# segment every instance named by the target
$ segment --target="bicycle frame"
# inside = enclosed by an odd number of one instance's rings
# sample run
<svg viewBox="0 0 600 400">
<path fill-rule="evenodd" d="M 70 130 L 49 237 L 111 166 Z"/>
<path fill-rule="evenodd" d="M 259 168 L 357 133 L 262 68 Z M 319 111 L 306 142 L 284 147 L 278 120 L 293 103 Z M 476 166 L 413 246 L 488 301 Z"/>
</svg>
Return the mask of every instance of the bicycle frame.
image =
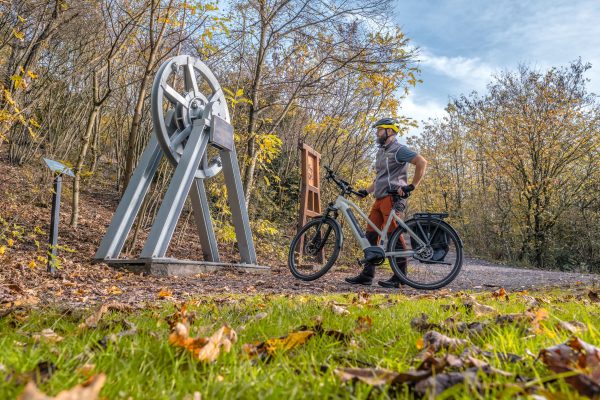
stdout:
<svg viewBox="0 0 600 400">
<path fill-rule="evenodd" d="M 349 223 L 351 231 L 363 250 L 371 246 L 365 235 L 365 234 L 354 215 L 353 210 L 357 212 L 360 217 L 367 222 L 367 224 L 376 231 L 381 239 L 378 246 L 383 248 L 386 257 L 409 257 L 415 255 L 415 250 L 409 250 L 389 252 L 385 251 L 388 243 L 388 237 L 387 233 L 393 219 L 406 230 L 410 237 L 422 246 L 426 246 L 425 242 L 413 232 L 395 212 L 391 212 L 385 225 L 381 231 L 357 205 L 350 200 L 340 195 L 333 205 L 334 209 L 341 211 L 343 216 Z"/>
</svg>

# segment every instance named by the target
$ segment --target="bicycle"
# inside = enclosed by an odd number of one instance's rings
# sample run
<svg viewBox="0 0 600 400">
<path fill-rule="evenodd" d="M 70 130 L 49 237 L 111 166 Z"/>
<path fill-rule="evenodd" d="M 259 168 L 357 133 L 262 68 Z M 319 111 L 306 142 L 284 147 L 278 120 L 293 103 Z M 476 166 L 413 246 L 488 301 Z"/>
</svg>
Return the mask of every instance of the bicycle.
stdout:
<svg viewBox="0 0 600 400">
<path fill-rule="evenodd" d="M 432 290 L 441 288 L 456 278 L 462 266 L 463 258 L 463 243 L 455 229 L 442 219 L 447 217 L 448 213 L 417 213 L 410 219 L 405 221 L 392 211 L 384 227 L 381 231 L 355 203 L 345 197 L 352 194 L 361 198 L 365 196 L 354 190 L 350 184 L 337 176 L 329 167 L 325 166 L 327 172 L 326 179 L 335 183 L 342 190 L 334 202 L 330 202 L 324 214 L 313 219 L 303 226 L 291 242 L 288 257 L 288 265 L 294 277 L 306 281 L 310 281 L 320 278 L 333 266 L 339 256 L 344 240 L 341 226 L 337 219 L 340 212 L 349 225 L 350 230 L 366 256 L 358 264 L 371 263 L 379 266 L 387 258 L 394 273 L 405 284 L 414 288 Z M 367 239 L 353 211 L 369 224 L 379 235 L 379 243 L 373 247 Z M 387 233 L 393 219 L 399 225 L 388 237 Z M 401 270 L 402 263 L 406 263 L 406 275 Z M 387 193 L 400 197 L 395 190 Z M 407 193 L 402 198 L 408 197 L 411 193 Z"/>
</svg>

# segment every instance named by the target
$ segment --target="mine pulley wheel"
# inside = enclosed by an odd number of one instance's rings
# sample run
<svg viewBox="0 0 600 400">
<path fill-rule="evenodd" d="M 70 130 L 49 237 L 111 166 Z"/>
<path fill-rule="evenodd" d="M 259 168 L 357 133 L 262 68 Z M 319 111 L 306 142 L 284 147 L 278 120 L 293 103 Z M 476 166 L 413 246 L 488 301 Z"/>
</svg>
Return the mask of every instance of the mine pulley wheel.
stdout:
<svg viewBox="0 0 600 400">
<path fill-rule="evenodd" d="M 177 166 L 182 155 L 193 125 L 194 120 L 204 119 L 205 129 L 209 129 L 213 116 L 217 116 L 229 123 L 230 118 L 224 93 L 218 81 L 210 69 L 199 59 L 184 55 L 171 58 L 161 65 L 154 80 L 151 97 L 151 107 L 154 130 L 164 153 L 173 166 Z M 198 178 L 209 178 L 218 174 L 221 170 L 221 161 L 218 155 L 210 159 L 205 155 L 195 175 Z"/>
</svg>

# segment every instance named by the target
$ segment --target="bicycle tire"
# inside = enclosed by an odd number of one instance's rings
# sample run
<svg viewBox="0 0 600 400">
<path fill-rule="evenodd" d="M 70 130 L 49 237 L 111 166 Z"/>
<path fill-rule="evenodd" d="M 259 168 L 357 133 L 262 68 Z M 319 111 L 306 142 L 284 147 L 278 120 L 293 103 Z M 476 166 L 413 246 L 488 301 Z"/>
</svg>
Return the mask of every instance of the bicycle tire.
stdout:
<svg viewBox="0 0 600 400">
<path fill-rule="evenodd" d="M 440 219 L 433 218 L 431 219 L 413 219 L 406 221 L 407 226 L 415 233 L 419 227 L 428 226 L 428 232 L 434 232 L 441 228 L 448 235 L 447 238 L 451 243 L 453 247 L 454 261 L 450 270 L 444 277 L 436 281 L 430 283 L 426 283 L 419 281 L 419 273 L 412 273 L 408 270 L 406 276 L 402 271 L 397 261 L 401 258 L 392 256 L 388 257 L 390 265 L 396 276 L 405 284 L 413 288 L 421 290 L 435 290 L 445 286 L 452 282 L 461 271 L 463 260 L 463 247 L 462 242 L 458 234 L 451 225 Z M 432 275 L 435 271 L 436 265 L 443 265 L 443 262 L 434 262 L 420 259 L 413 256 L 407 258 L 407 268 L 417 266 L 425 271 L 430 270 Z M 399 240 L 400 235 L 408 234 L 402 226 L 398 226 L 391 236 L 388 247 L 388 251 L 401 250 L 395 247 Z M 408 264 L 409 259 L 414 264 Z M 431 244 L 431 237 L 428 243 Z"/>
<path fill-rule="evenodd" d="M 341 229 L 337 221 L 331 218 L 318 218 L 311 221 L 304 225 L 296 235 L 290 245 L 288 256 L 288 266 L 293 276 L 304 281 L 311 281 L 319 278 L 325 274 L 333 265 L 338 258 L 342 243 Z M 305 274 L 302 269 L 298 264 L 295 257 L 303 253 L 298 254 L 298 247 L 302 238 L 311 228 L 316 227 L 319 231 L 324 224 L 330 229 L 328 235 L 334 234 L 333 251 L 325 263 L 317 272 L 310 274 Z M 323 243 L 317 251 L 323 248 L 325 244 Z M 305 242 L 303 248 L 307 248 Z M 324 239 L 327 241 L 329 236 Z"/>
</svg>

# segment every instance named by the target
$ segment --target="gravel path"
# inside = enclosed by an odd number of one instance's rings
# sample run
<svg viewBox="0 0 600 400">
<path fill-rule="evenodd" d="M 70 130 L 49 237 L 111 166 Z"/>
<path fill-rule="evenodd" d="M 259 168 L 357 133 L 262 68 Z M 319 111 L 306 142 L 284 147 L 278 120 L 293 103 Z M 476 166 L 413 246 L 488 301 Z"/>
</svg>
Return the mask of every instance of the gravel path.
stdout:
<svg viewBox="0 0 600 400">
<path fill-rule="evenodd" d="M 575 285 L 600 286 L 600 274 L 593 274 L 529 269 L 510 267 L 473 258 L 466 258 L 459 276 L 446 288 L 454 290 L 494 290 L 502 286 L 508 291 L 525 290 L 531 290 L 556 287 L 566 287 Z M 328 291 L 344 292 L 362 290 L 385 293 L 393 292 L 395 290 L 381 288 L 375 283 L 371 286 L 357 286 L 344 283 L 344 277 L 355 275 L 359 270 L 358 266 L 355 270 L 348 269 L 341 271 L 334 266 L 332 270 L 319 280 L 311 282 L 303 282 L 293 278 L 286 268 L 274 268 L 271 275 L 276 276 L 280 284 L 280 290 L 287 291 L 323 292 Z M 378 272 L 376 280 L 388 278 L 389 272 Z M 401 291 L 406 293 L 417 292 L 413 289 L 402 287 Z"/>
<path fill-rule="evenodd" d="M 167 277 L 143 276 L 118 270 L 102 264 L 82 266 L 69 273 L 55 277 L 26 268 L 12 271 L 7 277 L 0 273 L 0 307 L 3 303 L 6 308 L 16 301 L 27 304 L 59 303 L 60 305 L 78 308 L 111 301 L 133 305 L 163 300 L 165 296 L 158 293 L 168 292 L 168 299 L 177 301 L 208 294 L 226 295 L 231 294 L 314 294 L 366 292 L 375 293 L 400 293 L 411 296 L 428 293 L 403 286 L 399 289 L 386 289 L 374 284 L 370 286 L 352 285 L 345 282 L 343 278 L 357 274 L 359 266 L 345 267 L 339 264 L 317 281 L 306 282 L 293 278 L 286 265 L 275 266 L 267 273 L 250 273 L 227 269 L 185 277 Z M 475 259 L 467 258 L 460 274 L 447 288 L 453 291 L 468 290 L 489 291 L 504 287 L 507 291 L 536 290 L 557 287 L 600 287 L 600 275 L 512 268 Z M 376 280 L 388 278 L 392 272 L 379 270 Z"/>
</svg>

